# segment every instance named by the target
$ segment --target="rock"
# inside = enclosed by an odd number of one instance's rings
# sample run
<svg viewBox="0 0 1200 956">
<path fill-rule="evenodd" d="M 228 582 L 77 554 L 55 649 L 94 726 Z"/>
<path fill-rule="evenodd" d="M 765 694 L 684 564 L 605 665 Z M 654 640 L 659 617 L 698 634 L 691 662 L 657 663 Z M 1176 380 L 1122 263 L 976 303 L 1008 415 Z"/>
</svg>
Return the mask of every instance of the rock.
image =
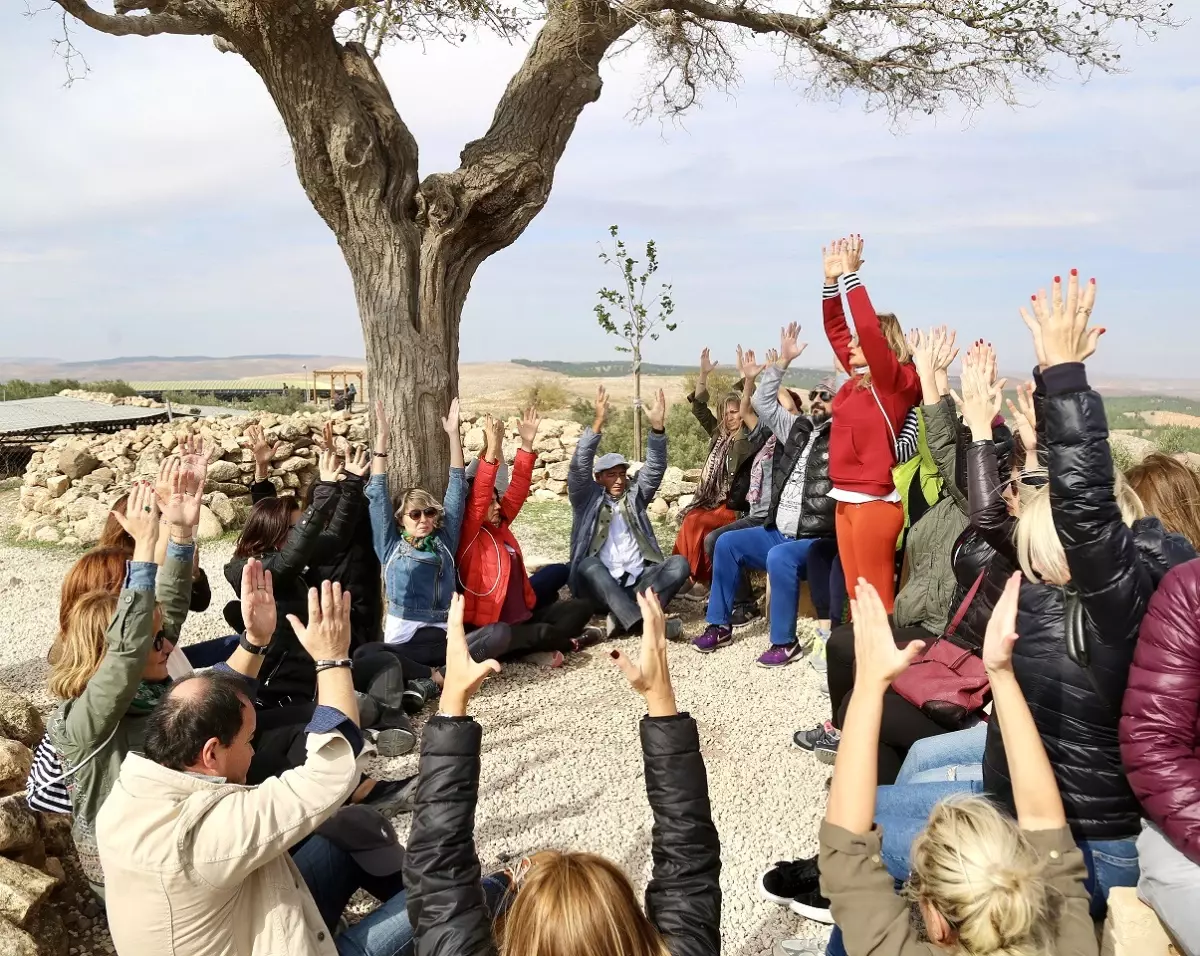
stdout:
<svg viewBox="0 0 1200 956">
<path fill-rule="evenodd" d="M 240 478 L 241 472 L 238 464 L 229 461 L 219 460 L 211 463 L 208 468 L 207 477 L 208 482 L 233 482 Z"/>
<path fill-rule="evenodd" d="M 671 465 L 666 470 L 657 494 L 669 502 L 677 499 L 683 492 L 683 483 L 684 479 L 683 472 L 680 468 Z"/>
<path fill-rule="evenodd" d="M 539 453 L 539 457 L 543 462 L 548 464 L 561 462 L 569 460 L 571 454 L 564 448 L 559 448 Z"/>
<path fill-rule="evenodd" d="M 60 860 L 56 857 L 47 857 L 44 867 L 44 872 L 59 881 L 59 883 L 65 883 L 67 879 L 65 869 Z"/>
<path fill-rule="evenodd" d="M 24 789 L 32 761 L 32 751 L 18 740 L 0 739 L 0 795 L 15 793 Z"/>
<path fill-rule="evenodd" d="M 38 541 L 44 543 L 57 543 L 60 538 L 59 532 L 54 527 L 43 527 L 35 533 L 34 538 Z"/>
<path fill-rule="evenodd" d="M 660 497 L 656 497 L 649 503 L 648 510 L 652 516 L 660 518 L 665 518 L 670 510 L 668 503 Z"/>
<path fill-rule="evenodd" d="M 278 444 L 272 456 L 272 461 L 284 461 L 291 457 L 293 457 L 296 451 L 296 444 L 292 442 L 282 441 Z"/>
<path fill-rule="evenodd" d="M 545 489 L 538 489 L 531 494 L 532 499 L 536 501 L 555 501 L 559 500 L 559 496 L 553 492 Z"/>
<path fill-rule="evenodd" d="M 311 467 L 310 460 L 300 456 L 295 456 L 284 461 L 277 466 L 277 470 L 284 475 L 293 474 Z"/>
<path fill-rule="evenodd" d="M 27 747 L 35 747 L 44 734 L 45 730 L 41 716 L 29 701 L 6 687 L 0 685 L 0 729 L 5 737 L 19 741 Z"/>
<path fill-rule="evenodd" d="M 210 541 L 218 539 L 224 534 L 224 528 L 221 522 L 209 507 L 201 505 L 200 516 L 196 534 L 199 541 Z"/>
<path fill-rule="evenodd" d="M 26 805 L 24 796 L 14 794 L 0 799 L 0 853 L 19 852 L 32 846 L 39 836 L 37 821 L 33 814 Z"/>
<path fill-rule="evenodd" d="M 52 905 L 42 905 L 36 911 L 25 930 L 34 941 L 38 956 L 68 956 L 70 941 L 61 914 Z"/>
<path fill-rule="evenodd" d="M 485 429 L 477 427 L 467 431 L 463 440 L 463 446 L 465 451 L 471 454 L 477 454 L 485 447 L 486 441 Z"/>
<path fill-rule="evenodd" d="M 74 838 L 71 832 L 71 818 L 67 815 L 48 812 L 35 812 L 42 840 L 49 856 L 59 858 L 73 856 L 75 852 Z"/>
<path fill-rule="evenodd" d="M 561 496 L 567 493 L 567 482 L 550 479 L 546 484 L 546 489 L 552 492 L 557 496 Z"/>
<path fill-rule="evenodd" d="M 208 506 L 224 528 L 234 527 L 237 523 L 238 514 L 230 498 L 222 492 L 214 492 L 211 496 Z"/>
<path fill-rule="evenodd" d="M 72 479 L 78 479 L 90 473 L 97 468 L 100 464 L 97 458 L 89 451 L 87 446 L 81 443 L 76 443 L 63 448 L 58 457 L 57 467 L 60 472 Z"/>
<path fill-rule="evenodd" d="M 41 956 L 36 940 L 28 933 L 15 926 L 7 920 L 0 918 L 0 951 L 7 956 Z"/>
<path fill-rule="evenodd" d="M 62 496 L 70 486 L 71 482 L 70 478 L 65 475 L 54 475 L 46 480 L 46 487 L 49 491 L 52 497 L 58 498 Z"/>
<path fill-rule="evenodd" d="M 569 475 L 570 465 L 568 461 L 550 463 L 546 470 L 548 478 L 558 482 L 563 482 L 567 480 Z"/>
<path fill-rule="evenodd" d="M 681 510 L 690 506 L 695 497 L 693 494 L 683 494 L 678 499 L 678 505 Z"/>
</svg>

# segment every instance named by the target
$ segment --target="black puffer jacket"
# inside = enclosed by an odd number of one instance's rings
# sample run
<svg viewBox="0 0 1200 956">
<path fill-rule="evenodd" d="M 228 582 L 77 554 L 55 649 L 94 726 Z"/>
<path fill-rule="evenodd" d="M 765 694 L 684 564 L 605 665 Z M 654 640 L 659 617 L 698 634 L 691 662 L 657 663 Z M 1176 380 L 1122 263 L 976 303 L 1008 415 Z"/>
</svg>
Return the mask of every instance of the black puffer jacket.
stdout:
<svg viewBox="0 0 1200 956">
<path fill-rule="evenodd" d="M 256 556 L 271 574 L 277 612 L 277 623 L 273 638 L 260 670 L 258 700 L 265 707 L 312 701 L 315 691 L 315 667 L 312 659 L 300 644 L 287 620 L 287 615 L 293 614 L 303 622 L 307 621 L 309 586 L 304 575 L 337 499 L 330 495 L 309 507 L 291 530 L 282 548 Z M 240 594 L 242 573 L 248 557 L 236 557 L 224 567 L 225 577 L 236 593 Z"/>
<path fill-rule="evenodd" d="M 423 734 L 418 791 L 403 873 L 409 914 L 415 935 L 417 956 L 494 956 L 496 949 L 480 886 L 481 873 L 473 832 L 479 785 L 482 727 L 473 720 L 437 716 L 429 721 Z M 644 718 L 640 727 L 648 799 L 653 813 L 653 876 L 645 895 L 645 914 L 660 932 L 671 956 L 717 956 L 720 950 L 720 843 L 712 820 L 707 779 L 695 721 L 685 714 L 670 718 Z"/>
<path fill-rule="evenodd" d="M 1182 556 L 1182 549 L 1154 519 L 1139 521 L 1131 529 L 1124 524 L 1113 492 L 1114 472 L 1101 396 L 1088 388 L 1082 365 L 1063 365 L 1046 370 L 1043 434 L 1054 522 L 1066 555 L 1072 582 L 1065 588 L 1031 582 L 1022 583 L 1018 621 L 1020 640 L 1014 649 L 1013 666 L 1053 766 L 1070 825 L 1077 839 L 1105 840 L 1133 837 L 1139 832 L 1141 812 L 1122 767 L 1117 732 L 1121 703 L 1139 626 L 1151 594 L 1169 562 Z M 1002 562 L 1015 566 L 1011 521 L 989 520 L 1004 508 L 997 488 L 981 477 L 988 472 L 989 442 L 972 446 L 970 463 L 981 471 L 970 478 L 972 521 L 982 523 Z M 985 788 L 1012 809 L 1012 791 L 1002 736 L 995 724 L 989 726 L 983 767 Z M 1085 668 L 1074 664 L 1067 653 L 1067 610 L 1077 602 L 1091 663 Z M 992 585 L 1002 578 L 995 558 L 986 581 Z"/>
</svg>

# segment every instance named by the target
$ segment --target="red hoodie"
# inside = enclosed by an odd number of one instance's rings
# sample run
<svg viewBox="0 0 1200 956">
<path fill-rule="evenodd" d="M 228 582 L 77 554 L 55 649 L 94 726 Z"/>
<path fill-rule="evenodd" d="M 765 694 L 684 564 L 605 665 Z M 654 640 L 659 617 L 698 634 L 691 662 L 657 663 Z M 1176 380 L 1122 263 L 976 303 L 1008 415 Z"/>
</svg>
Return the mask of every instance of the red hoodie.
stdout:
<svg viewBox="0 0 1200 956">
<path fill-rule="evenodd" d="M 830 478 L 837 489 L 884 498 L 894 490 L 891 470 L 896 463 L 894 444 L 910 409 L 919 402 L 922 394 L 918 373 L 912 363 L 901 363 L 889 347 L 867 292 L 855 272 L 844 276 L 847 299 L 862 351 L 871 374 L 872 387 L 860 387 L 863 376 L 851 372 L 850 346 L 853 336 L 847 324 L 841 296 L 834 287 L 826 286 L 823 304 L 823 316 L 826 335 L 838 359 L 852 375 L 839 391 L 833 400 L 830 444 Z"/>
<path fill-rule="evenodd" d="M 497 622 L 505 602 L 511 576 L 514 572 L 522 576 L 526 608 L 533 609 L 537 599 L 526 575 L 521 548 L 510 528 L 529 495 L 533 466 L 537 456 L 520 448 L 514 462 L 511 481 L 500 503 L 501 515 L 499 528 L 486 524 L 486 515 L 493 496 L 498 463 L 481 459 L 467 502 L 457 558 L 459 575 L 465 598 L 464 621 L 476 627 Z M 510 555 L 507 546 L 515 553 Z"/>
</svg>

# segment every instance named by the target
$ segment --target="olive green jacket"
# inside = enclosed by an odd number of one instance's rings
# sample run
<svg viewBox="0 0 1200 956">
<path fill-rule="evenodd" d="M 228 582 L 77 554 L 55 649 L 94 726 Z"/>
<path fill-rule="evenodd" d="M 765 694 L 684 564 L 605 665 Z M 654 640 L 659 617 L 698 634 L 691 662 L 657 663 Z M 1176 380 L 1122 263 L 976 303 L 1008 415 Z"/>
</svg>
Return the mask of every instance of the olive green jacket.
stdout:
<svg viewBox="0 0 1200 956">
<path fill-rule="evenodd" d="M 747 458 L 755 454 L 756 450 L 749 430 L 743 425 L 731 443 L 726 457 L 727 472 L 731 479 L 738 471 Z M 693 415 L 704 430 L 714 441 L 720 426 L 720 421 L 708 406 L 709 393 L 705 390 L 688 394 L 687 399 L 692 408 Z"/>
<path fill-rule="evenodd" d="M 96 846 L 95 822 L 98 811 L 117 780 L 125 754 L 142 749 L 147 715 L 129 713 L 154 641 L 153 619 L 156 600 L 162 605 L 162 633 L 169 638 L 177 636 L 187 615 L 192 581 L 192 547 L 171 544 L 166 561 L 157 574 L 156 591 L 128 586 L 119 593 L 117 610 L 107 630 L 105 655 L 80 696 L 61 704 L 48 721 L 48 735 L 61 760 L 72 803 L 72 830 L 82 869 L 98 895 L 103 896 L 103 877 Z"/>
</svg>

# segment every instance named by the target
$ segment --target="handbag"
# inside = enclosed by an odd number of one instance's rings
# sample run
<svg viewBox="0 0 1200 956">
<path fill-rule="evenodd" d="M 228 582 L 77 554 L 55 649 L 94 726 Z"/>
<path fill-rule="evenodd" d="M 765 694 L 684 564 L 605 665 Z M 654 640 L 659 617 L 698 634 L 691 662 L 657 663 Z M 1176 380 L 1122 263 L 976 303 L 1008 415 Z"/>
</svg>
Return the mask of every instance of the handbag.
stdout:
<svg viewBox="0 0 1200 956">
<path fill-rule="evenodd" d="M 969 718 L 984 707 L 990 694 L 990 684 L 983 661 L 971 650 L 952 640 L 983 580 L 982 571 L 969 590 L 945 632 L 927 647 L 919 658 L 892 682 L 893 690 L 935 722 L 949 730 L 961 729 Z"/>
</svg>

